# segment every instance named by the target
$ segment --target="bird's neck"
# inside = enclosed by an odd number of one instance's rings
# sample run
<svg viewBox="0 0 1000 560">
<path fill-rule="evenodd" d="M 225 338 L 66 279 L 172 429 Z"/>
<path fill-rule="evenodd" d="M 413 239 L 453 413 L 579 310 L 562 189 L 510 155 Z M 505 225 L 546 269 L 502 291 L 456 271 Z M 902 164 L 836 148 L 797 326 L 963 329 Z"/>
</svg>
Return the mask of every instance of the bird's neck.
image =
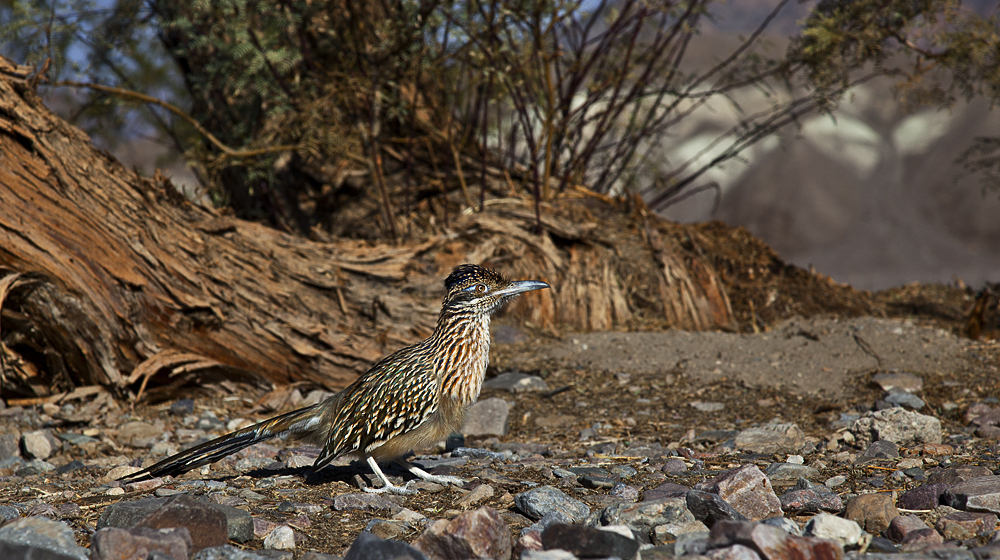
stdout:
<svg viewBox="0 0 1000 560">
<path fill-rule="evenodd" d="M 433 360 L 442 395 L 453 398 L 460 406 L 468 406 L 474 403 L 479 395 L 489 359 L 490 337 L 490 316 L 485 314 L 466 316 L 441 314 L 433 337 L 436 350 Z"/>
</svg>

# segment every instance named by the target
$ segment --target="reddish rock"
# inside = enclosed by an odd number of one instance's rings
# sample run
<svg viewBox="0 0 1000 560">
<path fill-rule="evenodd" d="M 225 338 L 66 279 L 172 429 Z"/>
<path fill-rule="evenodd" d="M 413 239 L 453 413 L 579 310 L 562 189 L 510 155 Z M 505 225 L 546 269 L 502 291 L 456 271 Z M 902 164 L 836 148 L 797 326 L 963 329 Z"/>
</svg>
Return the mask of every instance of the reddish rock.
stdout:
<svg viewBox="0 0 1000 560">
<path fill-rule="evenodd" d="M 639 543 L 633 539 L 614 532 L 599 529 L 578 524 L 570 524 L 554 523 L 545 529 L 542 534 L 542 543 L 545 550 L 559 549 L 568 551 L 577 556 L 603 558 L 607 557 L 628 558 L 633 558 L 639 548 Z"/>
<path fill-rule="evenodd" d="M 727 471 L 712 479 L 696 486 L 697 490 L 703 490 L 717 494 L 737 511 L 752 521 L 758 521 L 783 514 L 780 500 L 774 492 L 770 482 L 763 472 L 755 465 L 746 465 Z"/>
<path fill-rule="evenodd" d="M 193 543 L 188 529 L 184 527 L 157 530 L 147 527 L 136 527 L 128 530 L 112 527 L 106 527 L 95 532 L 91 539 L 91 559 L 96 560 L 107 560 L 146 559 L 154 552 L 176 559 L 189 559 L 191 554 Z"/>
<path fill-rule="evenodd" d="M 439 520 L 430 525 L 425 532 L 411 544 L 422 552 L 431 560 L 445 560 L 455 558 L 487 558 L 497 560 L 508 560 L 511 555 L 512 544 L 508 525 L 495 510 L 485 505 L 475 510 L 463 513 L 450 520 Z"/>
<path fill-rule="evenodd" d="M 900 545 L 900 552 L 914 552 L 937 546 L 943 543 L 943 537 L 935 530 L 931 528 L 913 530 L 909 532 L 904 540 Z"/>
<path fill-rule="evenodd" d="M 192 543 L 192 551 L 196 552 L 202 549 L 226 544 L 228 540 L 227 520 L 224 514 L 205 503 L 194 499 L 186 494 L 180 494 L 170 499 L 160 507 L 142 519 L 138 526 L 156 529 L 162 529 L 186 527 L 189 532 Z"/>
<path fill-rule="evenodd" d="M 998 521 L 997 515 L 990 513 L 954 512 L 940 518 L 935 526 L 945 539 L 960 540 L 974 538 L 981 535 L 987 535 L 993 533 Z"/>
<path fill-rule="evenodd" d="M 893 518 L 890 523 L 887 532 L 888 537 L 893 541 L 898 543 L 904 541 L 907 535 L 914 531 L 930 528 L 916 515 L 901 515 Z"/>
<path fill-rule="evenodd" d="M 924 454 L 934 456 L 952 455 L 955 451 L 954 447 L 948 444 L 940 443 L 928 443 L 923 446 L 923 450 Z"/>
<path fill-rule="evenodd" d="M 872 493 L 857 496 L 848 501 L 844 513 L 844 517 L 856 522 L 869 533 L 877 534 L 887 529 L 892 519 L 899 516 L 899 511 L 893 503 L 891 495 L 882 493 Z"/>
<path fill-rule="evenodd" d="M 916 488 L 910 489 L 899 496 L 897 503 L 900 508 L 911 510 L 930 510 L 935 508 L 940 505 L 940 497 L 948 490 L 948 485 L 944 483 L 935 483 L 933 484 L 925 484 Z"/>
<path fill-rule="evenodd" d="M 1000 513 L 1000 476 L 991 475 L 972 478 L 951 487 L 945 493 L 942 499 L 946 504 L 957 509 L 968 511 Z"/>
<path fill-rule="evenodd" d="M 691 489 L 685 486 L 671 482 L 664 482 L 657 487 L 644 491 L 642 497 L 642 501 L 650 501 L 665 498 L 682 497 Z"/>
</svg>

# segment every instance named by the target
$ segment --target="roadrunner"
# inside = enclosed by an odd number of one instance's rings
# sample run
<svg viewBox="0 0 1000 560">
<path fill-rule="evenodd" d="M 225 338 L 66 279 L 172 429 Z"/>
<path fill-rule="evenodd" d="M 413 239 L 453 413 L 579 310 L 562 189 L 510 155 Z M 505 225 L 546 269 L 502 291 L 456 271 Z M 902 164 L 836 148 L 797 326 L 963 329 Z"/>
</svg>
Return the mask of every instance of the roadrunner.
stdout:
<svg viewBox="0 0 1000 560">
<path fill-rule="evenodd" d="M 458 477 L 432 475 L 408 463 L 402 458 L 412 450 L 441 440 L 462 428 L 466 411 L 478 398 L 488 362 L 490 339 L 489 328 L 491 315 L 519 293 L 550 287 L 541 281 L 511 281 L 495 271 L 477 265 L 463 264 L 454 269 L 445 281 L 446 293 L 435 330 L 429 338 L 385 357 L 347 388 L 319 404 L 290 412 L 220 437 L 167 458 L 126 478 L 131 480 L 179 474 L 218 460 L 256 443 L 276 437 L 286 436 L 324 446 L 312 468 L 317 471 L 339 456 L 353 454 L 366 460 L 382 484 L 380 488 L 364 488 L 371 493 L 414 494 L 409 482 L 403 487 L 393 485 L 380 469 L 378 462 L 395 461 L 419 478 L 442 484 L 463 484 Z"/>
</svg>

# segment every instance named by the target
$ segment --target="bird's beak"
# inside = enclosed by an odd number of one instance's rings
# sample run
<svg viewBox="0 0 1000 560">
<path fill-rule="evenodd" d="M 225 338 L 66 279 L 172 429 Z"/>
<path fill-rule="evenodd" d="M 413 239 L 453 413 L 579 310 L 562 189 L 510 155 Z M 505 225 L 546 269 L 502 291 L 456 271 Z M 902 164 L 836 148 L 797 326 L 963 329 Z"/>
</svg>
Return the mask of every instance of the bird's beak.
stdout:
<svg viewBox="0 0 1000 560">
<path fill-rule="evenodd" d="M 547 283 L 539 281 L 528 280 L 526 281 L 514 281 L 510 283 L 510 285 L 493 293 L 493 295 L 505 297 L 506 296 L 513 296 L 521 293 L 550 287 Z"/>
</svg>

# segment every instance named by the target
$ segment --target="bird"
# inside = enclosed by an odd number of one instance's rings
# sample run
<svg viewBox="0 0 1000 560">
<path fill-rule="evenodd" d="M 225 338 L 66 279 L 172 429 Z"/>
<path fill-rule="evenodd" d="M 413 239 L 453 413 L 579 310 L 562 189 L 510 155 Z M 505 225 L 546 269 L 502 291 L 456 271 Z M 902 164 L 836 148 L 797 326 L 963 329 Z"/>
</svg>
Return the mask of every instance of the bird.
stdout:
<svg viewBox="0 0 1000 560">
<path fill-rule="evenodd" d="M 513 281 L 493 269 L 473 264 L 463 264 L 454 268 L 444 281 L 446 292 L 434 331 L 427 339 L 401 349 L 382 359 L 342 391 L 317 404 L 286 413 L 219 437 L 166 458 L 144 469 L 122 478 L 125 482 L 179 474 L 213 462 L 259 442 L 282 436 L 323 447 L 312 468 L 315 472 L 340 456 L 352 455 L 365 460 L 381 483 L 382 487 L 364 487 L 366 492 L 408 495 L 416 493 L 411 480 L 403 486 L 393 485 L 378 466 L 380 462 L 396 462 L 418 478 L 441 484 L 462 485 L 465 481 L 457 477 L 433 475 L 407 462 L 404 457 L 413 450 L 435 443 L 462 429 L 466 412 L 479 396 L 489 358 L 491 316 L 507 302 L 522 293 L 551 287 L 546 282 L 532 280 Z"/>
</svg>

